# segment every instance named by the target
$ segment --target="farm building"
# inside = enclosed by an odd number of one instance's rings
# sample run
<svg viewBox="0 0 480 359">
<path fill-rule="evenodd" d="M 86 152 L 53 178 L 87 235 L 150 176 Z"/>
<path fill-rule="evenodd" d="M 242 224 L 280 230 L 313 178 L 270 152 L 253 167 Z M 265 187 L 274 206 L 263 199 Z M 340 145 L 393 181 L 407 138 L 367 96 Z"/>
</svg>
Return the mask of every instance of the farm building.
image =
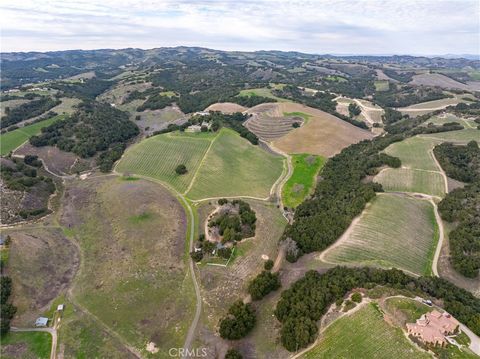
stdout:
<svg viewBox="0 0 480 359">
<path fill-rule="evenodd" d="M 418 338 L 426 344 L 440 345 L 442 346 L 448 343 L 446 336 L 455 332 L 458 328 L 459 322 L 448 313 L 441 313 L 435 310 L 422 316 L 414 323 L 406 323 L 408 333 Z"/>
<path fill-rule="evenodd" d="M 43 327 L 47 326 L 48 322 L 48 318 L 44 317 L 40 317 L 36 319 L 35 326 L 38 327 Z"/>
</svg>

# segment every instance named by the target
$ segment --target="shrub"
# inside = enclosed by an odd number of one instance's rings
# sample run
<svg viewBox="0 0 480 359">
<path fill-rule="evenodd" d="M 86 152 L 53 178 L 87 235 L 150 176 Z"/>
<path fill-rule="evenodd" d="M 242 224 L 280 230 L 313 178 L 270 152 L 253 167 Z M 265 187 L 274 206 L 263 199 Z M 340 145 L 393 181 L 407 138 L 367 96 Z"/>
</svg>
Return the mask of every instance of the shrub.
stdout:
<svg viewBox="0 0 480 359">
<path fill-rule="evenodd" d="M 225 359 L 242 359 L 243 357 L 239 351 L 233 348 L 232 348 L 228 350 L 225 356 Z"/>
<path fill-rule="evenodd" d="M 186 166 L 183 164 L 181 164 L 176 167 L 175 172 L 180 175 L 186 174 L 188 172 Z"/>
<path fill-rule="evenodd" d="M 191 258 L 196 262 L 200 262 L 203 258 L 203 252 L 202 250 L 198 251 L 195 251 L 195 250 L 190 253 Z"/>
<path fill-rule="evenodd" d="M 362 301 L 362 297 L 361 293 L 357 292 L 356 292 L 351 295 L 351 299 L 353 302 L 360 303 Z"/>
<path fill-rule="evenodd" d="M 266 261 L 265 261 L 264 265 L 264 269 L 269 271 L 270 270 L 273 268 L 274 264 L 273 260 L 269 259 Z"/>
</svg>

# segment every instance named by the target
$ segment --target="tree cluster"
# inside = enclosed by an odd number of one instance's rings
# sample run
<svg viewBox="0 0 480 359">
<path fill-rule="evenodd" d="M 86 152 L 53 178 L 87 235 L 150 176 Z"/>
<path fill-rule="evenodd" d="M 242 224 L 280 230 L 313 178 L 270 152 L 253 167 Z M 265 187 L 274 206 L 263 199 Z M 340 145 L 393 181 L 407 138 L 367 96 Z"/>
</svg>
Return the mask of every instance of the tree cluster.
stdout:
<svg viewBox="0 0 480 359">
<path fill-rule="evenodd" d="M 348 107 L 348 109 L 350 117 L 355 117 L 361 114 L 361 110 L 359 106 L 355 103 L 350 103 Z"/>
<path fill-rule="evenodd" d="M 312 270 L 306 273 L 304 277 L 296 282 L 288 289 L 283 292 L 275 310 L 275 315 L 282 324 L 281 335 L 281 343 L 288 351 L 296 351 L 307 346 L 315 340 L 318 331 L 316 323 L 326 312 L 331 304 L 341 299 L 353 288 L 370 288 L 378 285 L 390 287 L 397 289 L 406 289 L 419 295 L 436 298 L 443 301 L 444 309 L 476 333 L 480 335 L 480 300 L 467 291 L 458 287 L 443 279 L 436 277 L 411 277 L 396 269 L 386 270 L 371 268 L 356 268 L 336 267 L 322 274 Z"/>
<path fill-rule="evenodd" d="M 250 282 L 248 286 L 248 292 L 251 296 L 253 300 L 259 300 L 261 299 L 271 292 L 276 290 L 281 287 L 280 277 L 278 273 L 271 273 L 270 271 L 264 270 L 258 275 L 253 279 Z"/>
<path fill-rule="evenodd" d="M 9 299 L 11 294 L 12 284 L 11 277 L 1 275 L 0 280 L 0 315 L 1 319 L 0 328 L 0 335 L 3 336 L 9 332 L 10 328 L 10 323 L 14 316 L 16 312 L 17 308 L 13 304 L 9 303 Z"/>
<path fill-rule="evenodd" d="M 264 103 L 274 103 L 278 101 L 275 99 L 270 98 L 262 96 L 234 96 L 230 98 L 229 98 L 227 102 L 232 102 L 249 108 Z"/>
<path fill-rule="evenodd" d="M 450 253 L 450 259 L 453 266 L 460 273 L 467 277 L 473 278 L 478 277 L 480 268 L 480 218 L 479 214 L 480 202 L 480 181 L 477 181 L 462 188 L 456 189 L 446 195 L 446 197 L 440 202 L 438 207 L 441 215 L 444 220 L 457 223 L 456 228 L 451 231 L 449 235 Z"/>
<path fill-rule="evenodd" d="M 94 78 L 86 80 L 82 83 L 78 82 L 73 83 L 65 82 L 59 82 L 50 84 L 50 88 L 56 89 L 62 92 L 63 96 L 82 99 L 85 100 L 93 100 L 99 95 L 106 91 L 110 87 L 114 84 L 112 81 L 101 79 L 94 77 Z"/>
<path fill-rule="evenodd" d="M 256 320 L 254 309 L 250 304 L 245 304 L 240 300 L 232 304 L 228 311 L 227 316 L 221 319 L 219 325 L 219 332 L 221 337 L 225 339 L 234 340 L 240 339 L 244 337 L 254 328 Z"/>
<path fill-rule="evenodd" d="M 480 180 L 480 150 L 477 142 L 472 141 L 466 146 L 458 146 L 451 143 L 442 143 L 434 148 L 434 153 L 441 166 L 449 177 L 460 181 L 469 183 Z"/>
<path fill-rule="evenodd" d="M 137 111 L 140 112 L 144 111 L 147 109 L 153 110 L 162 109 L 168 106 L 169 106 L 174 102 L 178 100 L 178 98 L 176 97 L 171 97 L 163 95 L 159 93 L 154 95 L 149 96 L 147 100 L 141 105 L 137 108 Z"/>
<path fill-rule="evenodd" d="M 242 239 L 254 236 L 256 227 L 256 217 L 255 213 L 247 202 L 240 200 L 233 200 L 230 205 L 227 199 L 220 199 L 218 203 L 226 209 L 220 214 L 211 219 L 208 224 L 209 227 L 217 227 L 219 233 L 222 237 L 222 242 L 224 243 L 238 241 Z"/>
<path fill-rule="evenodd" d="M 95 102 L 85 102 L 80 105 L 78 110 L 70 117 L 62 121 L 58 121 L 47 127 L 43 128 L 41 135 L 30 137 L 30 143 L 36 147 L 47 146 L 56 146 L 63 151 L 72 152 L 83 158 L 91 157 L 99 153 L 101 153 L 97 159 L 97 163 L 103 171 L 109 171 L 114 163 L 122 154 L 128 140 L 138 135 L 139 131 L 138 127 L 129 120 L 127 113 L 114 108 L 107 104 Z"/>
</svg>

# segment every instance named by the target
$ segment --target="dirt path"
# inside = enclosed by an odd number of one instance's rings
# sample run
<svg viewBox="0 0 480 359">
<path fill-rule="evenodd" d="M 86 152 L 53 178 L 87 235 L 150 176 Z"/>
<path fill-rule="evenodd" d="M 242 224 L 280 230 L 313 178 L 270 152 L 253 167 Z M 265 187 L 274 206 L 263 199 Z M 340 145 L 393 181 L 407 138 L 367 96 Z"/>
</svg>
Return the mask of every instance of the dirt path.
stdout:
<svg viewBox="0 0 480 359">
<path fill-rule="evenodd" d="M 208 148 L 201 160 L 191 180 L 189 185 L 182 195 L 186 195 L 189 192 L 193 185 L 199 172 L 201 167 L 202 167 L 205 160 L 213 145 L 213 144 L 219 136 L 220 131 L 219 130 L 217 134 L 210 143 Z"/>
<path fill-rule="evenodd" d="M 57 331 L 55 325 L 54 327 L 38 328 L 22 328 L 12 327 L 9 329 L 13 332 L 46 332 L 51 334 L 52 338 L 52 343 L 51 350 L 50 359 L 56 359 L 56 355 L 58 339 Z"/>
</svg>

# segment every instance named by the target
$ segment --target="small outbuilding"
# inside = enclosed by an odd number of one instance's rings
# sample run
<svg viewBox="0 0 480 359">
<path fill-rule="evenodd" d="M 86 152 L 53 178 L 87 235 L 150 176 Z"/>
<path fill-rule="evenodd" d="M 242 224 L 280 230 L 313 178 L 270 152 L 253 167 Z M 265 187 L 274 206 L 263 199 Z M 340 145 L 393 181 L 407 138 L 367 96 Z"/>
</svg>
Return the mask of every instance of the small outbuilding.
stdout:
<svg viewBox="0 0 480 359">
<path fill-rule="evenodd" d="M 57 311 L 63 311 L 64 309 L 64 304 L 59 304 L 57 307 Z"/>
<path fill-rule="evenodd" d="M 48 323 L 48 318 L 44 317 L 38 317 L 35 323 L 36 328 L 37 327 L 46 327 Z"/>
</svg>

